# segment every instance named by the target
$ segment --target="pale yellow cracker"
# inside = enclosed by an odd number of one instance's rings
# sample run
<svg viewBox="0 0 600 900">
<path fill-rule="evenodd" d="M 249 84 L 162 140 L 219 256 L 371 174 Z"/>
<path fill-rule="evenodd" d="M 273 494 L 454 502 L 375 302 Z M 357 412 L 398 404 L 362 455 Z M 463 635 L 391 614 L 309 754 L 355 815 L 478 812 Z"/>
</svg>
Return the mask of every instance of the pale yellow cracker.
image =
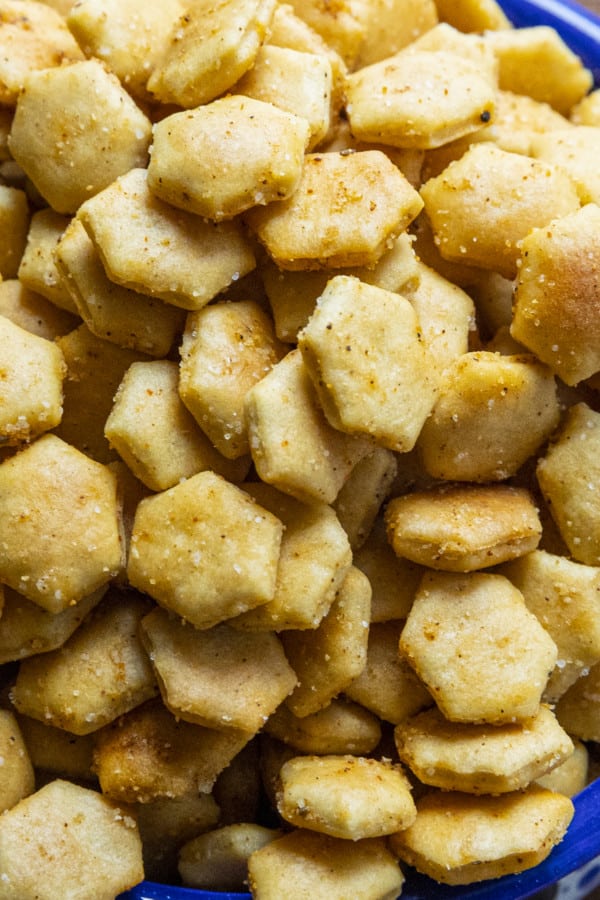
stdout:
<svg viewBox="0 0 600 900">
<path fill-rule="evenodd" d="M 499 84 L 502 89 L 525 94 L 537 100 L 548 103 L 561 114 L 568 115 L 572 107 L 580 101 L 592 87 L 593 77 L 591 72 L 568 46 L 557 30 L 546 24 L 515 29 L 505 29 L 486 32 L 486 39 L 494 51 L 499 62 Z"/>
<path fill-rule="evenodd" d="M 571 110 L 570 115 L 570 119 L 574 124 L 579 125 L 597 126 L 600 125 L 600 91 L 597 87 L 584 96 Z"/>
<path fill-rule="evenodd" d="M 358 69 L 392 56 L 437 25 L 439 16 L 438 4 L 432 0 L 370 0 L 368 5 L 370 13 L 367 19 L 365 32 L 354 68 Z"/>
<path fill-rule="evenodd" d="M 369 3 L 364 0 L 342 0 L 334 6 L 320 2 L 320 0 L 292 0 L 291 5 L 298 16 L 315 31 L 337 52 L 349 67 L 354 65 L 367 31 L 367 25 L 370 13 Z"/>
<path fill-rule="evenodd" d="M 418 585 L 423 573 L 422 567 L 404 558 L 400 558 L 393 550 L 387 538 L 383 517 L 379 516 L 375 521 L 371 530 L 363 544 L 354 551 L 353 563 L 367 575 L 372 588 L 371 623 L 405 619 L 410 607 Z"/>
<path fill-rule="evenodd" d="M 399 640 L 404 622 L 388 621 L 384 623 L 372 623 L 369 627 L 367 658 L 363 670 L 345 690 L 346 697 L 370 710 L 382 720 L 396 724 L 432 704 L 434 700 L 425 686 L 416 676 L 413 669 L 399 654 Z"/>
<path fill-rule="evenodd" d="M 187 722 L 171 714 L 160 700 L 151 700 L 138 706 L 121 717 L 114 725 L 103 728 L 95 741 L 93 763 L 103 794 L 115 802 L 148 804 L 167 799 L 179 799 L 209 792 L 220 772 L 249 740 L 249 734 L 232 729 L 228 732 L 217 731 Z"/>
<path fill-rule="evenodd" d="M 114 396 L 126 370 L 134 362 L 150 359 L 146 355 L 130 349 L 121 347 L 95 336 L 84 323 L 57 340 L 67 365 L 67 374 L 63 384 L 63 414 L 55 433 L 66 442 L 99 462 L 105 463 L 118 458 L 116 452 L 110 448 L 104 433 L 104 425 L 112 407 Z"/>
<path fill-rule="evenodd" d="M 390 761 L 346 755 L 342 756 L 329 755 L 325 756 L 301 756 L 290 759 L 282 766 L 279 777 L 280 785 L 277 795 L 277 809 L 284 819 L 292 825 L 336 837 L 354 841 L 388 835 L 411 825 L 417 816 L 409 782 L 400 765 L 393 765 Z"/>
<path fill-rule="evenodd" d="M 310 136 L 310 125 L 300 112 L 285 111 L 268 100 L 235 93 L 188 111 L 173 114 L 154 125 L 152 150 L 148 172 L 148 186 L 152 193 L 171 205 L 216 221 L 231 218 L 256 205 L 262 206 L 290 197 L 297 187 L 302 173 L 304 154 Z"/>
<path fill-rule="evenodd" d="M 327 267 L 374 265 L 394 238 L 405 229 L 421 210 L 423 203 L 418 194 L 395 166 L 381 151 L 371 150 L 347 154 L 335 152 L 323 154 L 306 154 L 301 182 L 291 198 L 265 208 L 254 208 L 245 215 L 248 223 L 277 264 L 284 269 L 315 269 Z"/>
<path fill-rule="evenodd" d="M 539 785 L 548 789 L 564 794 L 569 797 L 573 797 L 586 787 L 589 782 L 590 756 L 586 744 L 574 737 L 574 751 L 567 759 L 542 777 L 536 780 Z"/>
<path fill-rule="evenodd" d="M 425 469 L 433 478 L 478 482 L 501 481 L 514 474 L 545 442 L 558 424 L 560 412 L 556 384 L 550 369 L 529 354 L 504 356 L 490 351 L 473 351 L 460 356 L 446 370 L 439 385 L 439 393 L 431 415 L 423 425 L 417 443 Z"/>
<path fill-rule="evenodd" d="M 521 592 L 530 611 L 534 613 L 556 643 L 559 657 L 555 668 L 551 675 L 545 694 L 549 702 L 554 702 L 588 669 L 600 661 L 600 568 L 575 562 L 571 559 L 541 550 L 537 550 L 504 566 L 502 571 Z"/>
<path fill-rule="evenodd" d="M 296 349 L 286 355 L 265 377 L 249 390 L 246 396 L 245 407 L 248 423 L 251 454 L 259 476 L 264 481 L 304 502 L 332 503 L 339 491 L 357 462 L 371 451 L 372 443 L 363 436 L 348 435 L 338 431 L 329 424 L 318 402 L 314 387 L 304 366 L 300 350 Z"/>
<path fill-rule="evenodd" d="M 460 572 L 480 570 L 534 551 L 540 541 L 542 527 L 533 496 L 526 489 L 504 485 L 465 485 L 440 485 L 426 491 L 414 491 L 391 499 L 387 505 L 385 515 L 389 541 L 398 556 L 407 558 L 429 568 Z"/>
<path fill-rule="evenodd" d="M 350 570 L 352 555 L 348 538 L 332 508 L 322 503 L 312 503 L 308 505 L 261 482 L 246 483 L 245 488 L 258 504 L 280 520 L 284 528 L 280 549 L 274 594 L 271 600 L 233 619 L 231 624 L 240 629 L 254 631 L 300 629 L 315 629 L 328 613 L 336 596 Z"/>
<path fill-rule="evenodd" d="M 47 895 L 72 900 L 111 900 L 121 892 L 139 883 L 143 878 L 142 847 L 136 823 L 127 810 L 121 809 L 95 790 L 58 779 L 50 782 L 7 812 L 0 821 L 0 856 L 6 880 L 3 893 L 7 900 L 33 900 L 40 895 L 40 881 Z M 36 842 L 31 841 L 31 834 L 37 835 Z"/>
<path fill-rule="evenodd" d="M 146 169 L 134 168 L 80 207 L 78 215 L 93 241 L 110 279 L 126 287 L 148 294 L 185 309 L 200 309 L 232 283 L 255 268 L 255 258 L 250 245 L 237 222 L 214 224 L 188 212 L 178 210 L 155 197 L 148 188 Z"/>
<path fill-rule="evenodd" d="M 530 349 L 567 384 L 574 385 L 600 371 L 599 339 L 597 306 L 600 295 L 597 273 L 600 257 L 597 236 L 600 219 L 600 209 L 592 202 L 578 210 L 549 222 L 545 228 L 538 228 L 524 238 L 521 250 L 522 260 L 516 284 L 511 335 Z"/>
<path fill-rule="evenodd" d="M 253 64 L 259 49 L 266 37 L 276 4 L 275 0 L 202 0 L 188 6 L 172 28 L 167 46 L 148 80 L 147 87 L 151 94 L 162 103 L 171 103 L 186 108 L 195 108 L 225 93 Z"/>
<path fill-rule="evenodd" d="M 54 255 L 57 245 L 69 224 L 71 217 L 57 212 L 48 206 L 34 212 L 31 218 L 27 235 L 27 242 L 19 264 L 18 277 L 21 283 L 31 290 L 36 291 L 59 308 L 78 316 L 78 308 L 69 291 L 64 284 Z"/>
<path fill-rule="evenodd" d="M 92 460 L 53 434 L 45 434 L 20 453 L 4 461 L 0 466 L 0 574 L 1 580 L 45 609 L 58 612 L 105 584 L 120 571 L 122 564 L 119 513 L 115 477 L 106 467 Z"/>
<path fill-rule="evenodd" d="M 596 162 L 600 146 L 600 126 L 584 125 L 571 125 L 562 130 L 555 129 L 549 134 L 536 134 L 532 140 L 531 147 L 531 156 L 559 166 L 568 172 L 578 189 L 582 204 L 600 204 L 600 179 L 596 170 Z"/>
<path fill-rule="evenodd" d="M 29 75 L 18 99 L 9 141 L 11 153 L 49 205 L 59 213 L 74 213 L 80 204 L 109 185 L 118 176 L 137 166 L 145 166 L 151 135 L 151 124 L 147 117 L 126 92 L 116 77 L 97 60 L 89 59 L 69 65 L 40 70 Z"/>
<path fill-rule="evenodd" d="M 2 24 L 0 31 L 0 101 L 5 105 L 14 106 L 28 74 L 33 71 L 59 66 L 66 62 L 82 60 L 83 53 L 60 14 L 44 4 L 27 0 L 2 0 L 0 7 L 0 17 Z"/>
<path fill-rule="evenodd" d="M 573 684 L 559 700 L 556 706 L 556 715 L 562 726 L 572 735 L 584 741 L 600 742 L 600 664 L 596 664 Z"/>
<path fill-rule="evenodd" d="M 291 881 L 300 895 L 318 900 L 345 900 L 348 896 L 370 898 L 396 898 L 401 891 L 404 877 L 395 857 L 388 849 L 384 839 L 374 838 L 354 842 L 317 834 L 304 829 L 297 829 L 251 855 L 249 862 L 250 888 L 262 900 L 278 900 L 285 895 Z"/>
<path fill-rule="evenodd" d="M 210 470 L 206 470 L 140 502 L 136 512 L 127 569 L 130 584 L 147 593 L 167 608 L 200 628 L 205 628 L 269 601 L 274 596 L 283 525 L 277 518 L 253 500 L 247 493 Z M 169 521 L 169 529 L 164 528 L 165 521 Z"/>
<path fill-rule="evenodd" d="M 0 809 L 3 813 L 13 807 L 21 800 L 35 791 L 35 777 L 33 765 L 17 719 L 12 711 L 3 709 L 0 713 L 0 752 L 3 763 L 0 772 Z"/>
<path fill-rule="evenodd" d="M 574 814 L 573 804 L 568 798 L 533 785 L 524 792 L 515 792 L 499 797 L 475 797 L 457 792 L 439 792 L 427 794 L 417 802 L 417 818 L 415 824 L 391 839 L 393 850 L 405 861 L 439 882 L 452 885 L 469 884 L 531 868 L 547 857 L 554 845 L 560 842 Z"/>
<path fill-rule="evenodd" d="M 146 86 L 149 76 L 165 50 L 173 24 L 186 8 L 183 0 L 104 0 L 78 0 L 71 3 L 66 18 L 68 28 L 88 57 L 95 57 L 103 61 L 117 76 L 128 91 L 141 100 L 147 100 L 149 96 Z"/>
<path fill-rule="evenodd" d="M 261 48 L 253 66 L 235 86 L 235 92 L 271 104 L 308 122 L 310 130 L 307 149 L 312 150 L 325 138 L 331 126 L 333 73 L 331 62 L 326 54 L 308 53 L 285 47 L 280 47 L 267 44 Z"/>
<path fill-rule="evenodd" d="M 232 302 L 214 303 L 188 315 L 180 346 L 180 357 L 178 390 L 183 402 L 215 447 L 228 459 L 235 459 L 249 453 L 248 423 L 245 408 L 245 398 L 249 389 L 263 378 L 285 353 L 286 348 L 277 340 L 271 319 L 258 302 L 249 299 Z"/>
<path fill-rule="evenodd" d="M 283 632 L 281 638 L 286 656 L 297 676 L 299 682 L 285 702 L 296 716 L 309 715 L 326 706 L 338 695 L 363 671 L 367 658 L 371 589 L 367 577 L 353 566 L 346 575 L 327 614 L 316 629 Z"/>
<path fill-rule="evenodd" d="M 10 588 L 4 586 L 3 595 L 2 614 L 0 618 L 0 664 L 17 660 L 56 649 L 63 645 L 82 623 L 84 619 L 98 604 L 106 592 L 106 585 L 86 597 L 58 612 L 46 610 Z"/>
<path fill-rule="evenodd" d="M 317 299 L 323 292 L 332 274 L 329 270 L 290 271 L 281 269 L 272 261 L 266 260 L 261 263 L 261 276 L 271 308 L 277 336 L 283 341 L 295 343 L 299 331 L 307 322 L 315 307 Z M 388 247 L 373 267 L 355 267 L 339 270 L 339 274 L 353 275 L 362 281 L 389 291 L 401 293 L 415 289 L 420 277 L 417 258 L 412 247 L 412 237 L 404 231 Z"/>
<path fill-rule="evenodd" d="M 30 219 L 30 211 L 26 193 L 19 188 L 1 183 L 0 188 L 0 277 L 5 278 L 12 278 L 16 276 L 25 250 Z"/>
<path fill-rule="evenodd" d="M 360 140 L 407 148 L 425 149 L 435 147 L 476 131 L 494 117 L 496 85 L 479 63 L 451 52 L 442 50 L 431 52 L 427 50 L 409 48 L 389 58 L 361 69 L 348 76 L 346 88 L 347 102 L 346 108 L 353 135 Z"/>
<path fill-rule="evenodd" d="M 105 424 L 105 434 L 111 446 L 115 448 L 137 478 L 153 491 L 162 491 L 203 470 L 211 470 L 234 482 L 242 482 L 250 465 L 249 457 L 231 461 L 222 456 L 206 437 L 180 399 L 178 391 L 178 366 L 176 361 L 166 359 L 134 363 L 127 370 L 115 396 L 114 404 Z"/>
<path fill-rule="evenodd" d="M 249 736 L 257 732 L 294 687 L 296 676 L 286 659 L 279 638 L 271 632 L 248 635 L 234 630 L 227 624 L 221 624 L 211 629 L 200 630 L 158 608 L 146 616 L 142 623 L 142 637 L 156 671 L 164 703 L 173 714 L 186 721 L 218 729 L 245 731 Z"/>
<path fill-rule="evenodd" d="M 453 574 L 432 572 L 424 576 L 400 638 L 400 650 L 428 688 L 442 712 L 450 721 L 499 724 L 523 719 L 536 714 L 550 673 L 557 661 L 557 647 L 537 619 L 527 608 L 522 595 L 504 576 L 484 573 Z"/>
<path fill-rule="evenodd" d="M 436 707 L 419 714 L 398 725 L 393 733 L 401 761 L 424 783 L 446 790 L 455 790 L 478 795 L 506 793 L 522 789 L 567 760 L 573 752 L 573 743 L 548 706 L 541 706 L 537 714 L 521 723 L 508 723 L 504 725 L 477 725 L 449 722 Z"/>
<path fill-rule="evenodd" d="M 54 249 L 54 259 L 59 272 L 62 291 L 67 294 L 84 322 L 94 335 L 122 347 L 145 353 L 153 357 L 165 357 L 183 328 L 185 316 L 184 312 L 155 298 L 130 290 L 115 283 L 108 278 L 95 247 L 80 220 L 75 217 L 68 225 Z"/>
<path fill-rule="evenodd" d="M 554 439 L 537 463 L 537 480 L 561 535 L 572 557 L 578 562 L 593 566 L 600 565 L 600 512 L 597 501 L 596 487 L 600 479 L 600 414 L 583 402 L 579 402 L 568 410 Z"/>
<path fill-rule="evenodd" d="M 58 425 L 62 415 L 62 384 L 67 370 L 61 350 L 54 342 L 38 336 L 17 325 L 9 319 L 0 315 L 0 365 L 2 373 L 2 401 L 0 405 L 0 446 L 21 446 Z"/>
<path fill-rule="evenodd" d="M 403 286 L 401 292 L 411 303 L 418 319 L 430 362 L 441 373 L 469 348 L 469 337 L 474 326 L 475 308 L 472 300 L 468 293 L 423 263 L 419 261 L 414 281 Z"/>
<path fill-rule="evenodd" d="M 330 424 L 341 431 L 370 437 L 378 444 L 394 451 L 403 452 L 411 450 L 435 401 L 437 384 L 431 373 L 428 351 L 422 338 L 419 321 L 410 302 L 401 296 L 347 276 L 340 275 L 330 279 L 307 324 L 298 335 L 298 344 L 305 364 Z"/>
<path fill-rule="evenodd" d="M 398 471 L 397 457 L 392 451 L 379 447 L 358 462 L 338 494 L 333 505 L 342 526 L 348 535 L 352 549 L 355 553 L 367 538 L 381 507 L 388 495 Z"/>
<path fill-rule="evenodd" d="M 328 706 L 315 713 L 302 717 L 295 716 L 284 703 L 271 715 L 264 727 L 264 732 L 298 752 L 317 755 L 338 754 L 369 755 L 381 741 L 382 731 L 379 719 L 363 706 L 344 699 L 334 699 Z"/>
<path fill-rule="evenodd" d="M 542 227 L 555 218 L 575 211 L 581 206 L 576 188 L 570 177 L 561 169 L 516 153 L 505 151 L 490 142 L 473 144 L 461 158 L 449 164 L 439 176 L 429 179 L 420 191 L 442 257 L 451 261 L 495 271 L 512 279 L 517 273 L 517 261 L 520 257 L 520 241 L 535 227 Z"/>
<path fill-rule="evenodd" d="M 92 733 L 158 693 L 153 671 L 138 634 L 140 620 L 148 612 L 149 602 L 135 594 L 123 595 L 115 591 L 104 599 L 62 648 L 21 661 L 13 692 L 13 703 L 20 713 L 79 735 Z"/>
</svg>

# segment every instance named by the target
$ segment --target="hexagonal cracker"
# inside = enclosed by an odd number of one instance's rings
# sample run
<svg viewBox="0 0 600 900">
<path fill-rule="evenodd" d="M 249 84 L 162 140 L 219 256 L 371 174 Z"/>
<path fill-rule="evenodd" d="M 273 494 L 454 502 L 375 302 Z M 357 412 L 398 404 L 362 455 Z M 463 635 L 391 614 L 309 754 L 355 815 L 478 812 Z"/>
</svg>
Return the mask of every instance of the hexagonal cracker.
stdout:
<svg viewBox="0 0 600 900">
<path fill-rule="evenodd" d="M 274 596 L 283 525 L 277 518 L 253 500 L 248 493 L 207 469 L 161 493 L 150 496 L 140 502 L 136 511 L 127 570 L 130 584 L 149 594 L 162 605 L 200 628 L 208 628 L 226 619 L 271 600 Z"/>
<path fill-rule="evenodd" d="M 122 551 L 116 477 L 107 467 L 92 460 L 53 434 L 45 434 L 20 453 L 4 461 L 0 466 L 0 579 L 48 611 L 59 612 L 110 581 L 122 569 Z"/>
<path fill-rule="evenodd" d="M 114 179 L 135 167 L 145 165 L 151 137 L 151 123 L 118 81 L 98 60 L 89 59 L 66 66 L 44 69 L 29 75 L 18 99 L 9 141 L 11 153 L 52 208 L 61 213 L 74 213 L 80 204 L 112 183 Z"/>
<path fill-rule="evenodd" d="M 228 91 L 241 76 L 251 67 L 266 36 L 277 0 L 220 0 L 216 3 L 210 1 L 190 4 L 176 23 L 171 34 L 170 42 L 147 82 L 147 88 L 159 101 L 187 108 L 193 108 L 208 102 Z"/>
<path fill-rule="evenodd" d="M 548 706 L 542 705 L 536 715 L 522 722 L 491 726 L 449 722 L 436 707 L 421 713 L 398 725 L 393 733 L 400 758 L 422 782 L 446 790 L 454 790 L 477 794 L 497 794 L 521 790 L 568 759 L 573 751 L 573 743 Z"/>
<path fill-rule="evenodd" d="M 573 558 L 579 562 L 593 566 L 600 565 L 600 509 L 597 490 L 600 483 L 600 414 L 581 401 L 569 408 L 564 417 L 559 430 L 543 456 L 538 460 L 536 472 L 539 485 L 558 529 Z"/>
<path fill-rule="evenodd" d="M 57 426 L 62 416 L 63 380 L 66 374 L 66 367 L 62 352 L 54 342 L 38 336 L 22 328 L 4 316 L 0 316 L 0 365 L 2 389 L 2 402 L 0 408 L 0 446 L 20 446 Z"/>
<path fill-rule="evenodd" d="M 411 47 L 389 58 L 365 67 L 349 75 L 347 82 L 347 109 L 351 130 L 357 139 L 407 148 L 431 149 L 476 131 L 492 118 L 495 110 L 496 84 L 481 65 L 481 61 L 443 50 L 432 52 Z"/>
<path fill-rule="evenodd" d="M 249 389 L 266 375 L 274 364 L 285 355 L 286 349 L 275 337 L 272 320 L 255 300 L 241 300 L 234 302 L 221 302 L 209 305 L 188 315 L 180 347 L 179 393 L 183 402 L 215 447 L 228 459 L 235 459 L 249 452 L 248 425 L 244 407 L 245 396 Z"/>
<path fill-rule="evenodd" d="M 371 266 L 375 264 L 393 239 L 409 225 L 422 209 L 424 201 L 384 153 L 378 150 L 350 152 L 307 153 L 300 184 L 290 199 L 265 208 L 254 208 L 245 214 L 246 220 L 277 264 L 284 269 L 312 269 L 348 266 Z"/>
<path fill-rule="evenodd" d="M 521 594 L 504 576 L 477 572 L 463 575 L 431 572 L 424 576 L 400 637 L 400 652 L 407 659 L 430 691 L 443 714 L 451 721 L 498 724 L 520 720 L 536 714 L 550 674 L 557 660 L 557 647 L 536 618 L 527 608 Z"/>
<path fill-rule="evenodd" d="M 221 730 L 245 731 L 250 735 L 260 730 L 270 716 L 295 686 L 296 676 L 286 659 L 281 643 L 273 632 L 246 634 L 235 630 L 225 623 L 203 631 L 171 616 L 164 610 L 157 608 L 142 621 L 142 637 L 156 672 L 165 706 L 176 716 L 190 722 Z"/>
<path fill-rule="evenodd" d="M 251 454 L 260 479 L 306 503 L 332 503 L 355 464 L 372 450 L 372 442 L 363 436 L 348 435 L 331 427 L 320 406 L 311 380 L 303 363 L 301 352 L 297 348 L 288 353 L 270 372 L 246 393 L 245 407 L 248 423 Z"/>
<path fill-rule="evenodd" d="M 254 269 L 256 262 L 250 243 L 242 233 L 239 222 L 214 223 L 165 203 L 151 193 L 147 184 L 147 170 L 134 168 L 81 206 L 78 215 L 95 245 L 109 278 L 118 284 L 164 300 L 185 309 L 200 309 L 229 285 Z"/>
<path fill-rule="evenodd" d="M 219 453 L 200 428 L 182 402 L 178 393 L 179 371 L 177 361 L 167 359 L 157 359 L 146 362 L 132 363 L 118 388 L 113 406 L 105 424 L 105 435 L 137 478 L 153 491 L 162 491 L 203 470 L 211 470 L 233 482 L 239 483 L 244 479 L 250 466 L 249 456 L 234 460 L 227 459 Z"/>
<path fill-rule="evenodd" d="M 49 783 L 9 810 L 0 820 L 0 865 L 7 884 L 2 890 L 6 897 L 33 900 L 39 896 L 39 882 L 43 881 L 46 894 L 68 900 L 112 900 L 116 895 L 140 882 L 144 876 L 141 841 L 135 820 L 95 790 L 58 779 Z M 37 834 L 37 841 L 31 842 L 31 834 Z"/>
<path fill-rule="evenodd" d="M 170 115 L 154 125 L 152 152 L 148 169 L 148 186 L 153 193 L 169 204 L 216 221 L 230 219 L 256 205 L 262 206 L 291 197 L 299 182 L 310 132 L 308 122 L 298 114 L 253 97 L 237 94 L 223 97 L 195 109 Z M 220 161 L 217 168 L 214 163 L 217 157 Z"/>
<path fill-rule="evenodd" d="M 439 791 L 429 793 L 417 800 L 417 817 L 413 826 L 390 837 L 391 846 L 401 859 L 438 881 L 447 884 L 468 884 L 531 868 L 547 857 L 553 846 L 562 839 L 573 816 L 574 810 L 572 800 L 533 784 L 523 792 L 517 791 L 505 795 L 475 797 L 466 793 Z"/>
<path fill-rule="evenodd" d="M 253 631 L 302 629 L 315 629 L 329 610 L 350 569 L 352 556 L 348 539 L 333 509 L 325 504 L 305 504 L 261 482 L 245 484 L 245 489 L 260 505 L 278 518 L 284 525 L 274 596 L 270 601 L 231 620 L 233 627 Z"/>
<path fill-rule="evenodd" d="M 572 214 L 563 216 L 524 237 L 522 244 L 522 261 L 515 288 L 513 317 L 511 327 L 511 335 L 527 347 L 567 384 L 574 385 L 600 371 L 600 331 L 596 314 L 600 295 L 597 275 L 600 259 L 597 237 L 600 226 L 600 211 L 595 203 L 589 203 Z"/>
<path fill-rule="evenodd" d="M 298 346 L 328 421 L 334 428 L 353 434 L 369 436 L 377 443 L 397 452 L 405 452 L 412 449 L 436 399 L 437 379 L 432 377 L 428 354 L 413 307 L 403 296 L 364 283 L 353 277 L 338 275 L 329 281 L 307 324 L 298 335 Z"/>
</svg>

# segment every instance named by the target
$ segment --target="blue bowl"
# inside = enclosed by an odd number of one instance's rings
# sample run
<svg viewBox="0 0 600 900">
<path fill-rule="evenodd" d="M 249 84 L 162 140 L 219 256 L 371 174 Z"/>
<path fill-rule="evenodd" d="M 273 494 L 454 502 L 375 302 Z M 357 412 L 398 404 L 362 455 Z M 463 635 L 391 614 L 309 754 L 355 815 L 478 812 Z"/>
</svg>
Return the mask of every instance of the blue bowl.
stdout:
<svg viewBox="0 0 600 900">
<path fill-rule="evenodd" d="M 583 869 L 576 896 L 584 897 L 590 887 L 600 884 L 600 778 L 574 798 L 575 815 L 565 838 L 541 864 L 518 875 L 512 875 L 468 886 L 451 887 L 438 884 L 407 867 L 403 867 L 407 877 L 402 893 L 402 900 L 456 900 L 466 898 L 473 900 L 524 900 L 571 874 Z M 500 0 L 500 4 L 516 27 L 547 25 L 555 28 L 569 46 L 593 73 L 596 85 L 600 86 L 600 17 L 569 0 Z M 249 900 L 251 894 L 245 893 L 206 891 L 166 885 L 145 881 L 120 896 L 119 900 Z"/>
</svg>

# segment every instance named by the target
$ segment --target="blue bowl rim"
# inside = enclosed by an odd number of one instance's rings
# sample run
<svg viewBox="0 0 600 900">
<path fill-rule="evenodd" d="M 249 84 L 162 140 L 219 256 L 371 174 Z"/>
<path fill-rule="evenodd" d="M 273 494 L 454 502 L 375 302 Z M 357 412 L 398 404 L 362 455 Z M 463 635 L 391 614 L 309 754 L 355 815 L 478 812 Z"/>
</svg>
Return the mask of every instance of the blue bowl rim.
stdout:
<svg viewBox="0 0 600 900">
<path fill-rule="evenodd" d="M 523 900 L 581 868 L 600 855 L 600 779 L 588 786 L 574 798 L 575 815 L 565 838 L 541 864 L 522 873 L 468 886 L 452 887 L 438 884 L 416 872 L 410 872 L 402 896 L 403 900 L 448 900 L 467 898 L 474 900 Z M 566 43 L 582 60 L 585 66 L 592 71 L 596 85 L 600 85 L 600 17 L 573 0 L 499 0 L 499 4 L 516 27 L 529 27 L 547 25 L 556 29 Z M 250 893 L 205 891 L 191 888 L 169 886 L 149 881 L 145 881 L 120 896 L 119 900 L 248 900 Z"/>
</svg>

